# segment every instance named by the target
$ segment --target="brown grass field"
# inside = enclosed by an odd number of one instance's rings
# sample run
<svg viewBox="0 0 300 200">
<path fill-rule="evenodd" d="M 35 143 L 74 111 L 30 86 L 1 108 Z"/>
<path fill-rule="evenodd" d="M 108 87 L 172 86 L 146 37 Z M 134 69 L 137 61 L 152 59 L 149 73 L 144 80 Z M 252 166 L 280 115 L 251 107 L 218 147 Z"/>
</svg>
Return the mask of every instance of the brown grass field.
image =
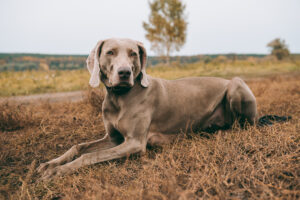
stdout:
<svg viewBox="0 0 300 200">
<path fill-rule="evenodd" d="M 282 115 L 291 115 L 293 119 L 285 123 L 278 123 L 270 127 L 249 127 L 245 130 L 236 126 L 232 129 L 211 134 L 201 132 L 189 134 L 182 133 L 175 143 L 159 148 L 150 148 L 144 156 L 134 155 L 122 160 L 112 161 L 81 168 L 73 174 L 58 178 L 48 182 L 40 182 L 35 170 L 39 164 L 59 156 L 75 144 L 100 138 L 104 135 L 104 129 L 101 118 L 101 109 L 102 93 L 97 90 L 88 92 L 86 101 L 75 103 L 45 103 L 37 105 L 16 105 L 5 103 L 0 105 L 0 199 L 127 199 L 252 199 L 300 199 L 300 78 L 299 74 L 288 76 L 282 76 L 278 75 L 260 79 L 251 79 L 247 81 L 257 98 L 259 115 L 271 114 Z"/>
</svg>

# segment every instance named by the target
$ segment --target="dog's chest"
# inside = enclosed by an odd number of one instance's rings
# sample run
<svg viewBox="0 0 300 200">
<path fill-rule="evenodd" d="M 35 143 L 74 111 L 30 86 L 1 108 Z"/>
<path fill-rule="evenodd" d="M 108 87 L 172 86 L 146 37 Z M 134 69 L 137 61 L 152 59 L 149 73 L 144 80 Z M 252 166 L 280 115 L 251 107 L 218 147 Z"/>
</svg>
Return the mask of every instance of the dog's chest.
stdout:
<svg viewBox="0 0 300 200">
<path fill-rule="evenodd" d="M 124 129 L 124 124 L 126 124 L 126 119 L 129 119 L 129 117 L 127 117 L 128 114 L 125 109 L 119 109 L 118 107 L 110 106 L 106 106 L 108 107 L 104 107 L 103 112 L 103 116 L 104 120 L 109 122 L 114 128 L 120 131 Z"/>
</svg>

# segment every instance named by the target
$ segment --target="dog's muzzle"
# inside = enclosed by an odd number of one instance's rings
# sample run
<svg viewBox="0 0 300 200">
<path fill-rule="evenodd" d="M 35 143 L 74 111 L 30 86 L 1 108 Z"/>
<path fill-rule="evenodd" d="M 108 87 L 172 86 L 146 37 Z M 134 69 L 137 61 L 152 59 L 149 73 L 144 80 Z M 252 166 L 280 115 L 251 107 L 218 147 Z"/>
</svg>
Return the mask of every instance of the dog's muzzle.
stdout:
<svg viewBox="0 0 300 200">
<path fill-rule="evenodd" d="M 132 72 L 131 73 L 131 68 L 129 67 L 120 67 L 117 72 L 118 72 L 118 75 L 121 82 L 124 81 L 128 81 L 130 77 Z"/>
</svg>

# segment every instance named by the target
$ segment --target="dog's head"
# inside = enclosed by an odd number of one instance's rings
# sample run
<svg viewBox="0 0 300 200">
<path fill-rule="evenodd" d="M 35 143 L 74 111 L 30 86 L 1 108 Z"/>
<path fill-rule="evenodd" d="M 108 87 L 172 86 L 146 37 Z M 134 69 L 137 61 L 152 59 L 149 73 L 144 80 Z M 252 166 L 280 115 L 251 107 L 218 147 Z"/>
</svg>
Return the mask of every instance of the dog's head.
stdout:
<svg viewBox="0 0 300 200">
<path fill-rule="evenodd" d="M 89 82 L 92 87 L 97 87 L 100 83 L 100 79 L 104 83 L 106 87 L 113 88 L 132 88 L 135 82 L 139 82 L 143 87 L 148 87 L 148 81 L 146 73 L 146 62 L 147 58 L 146 51 L 142 43 L 133 40 L 127 39 L 106 39 L 108 40 L 99 41 L 95 47 L 91 52 L 87 59 L 87 67 L 91 75 L 90 81 Z"/>
</svg>

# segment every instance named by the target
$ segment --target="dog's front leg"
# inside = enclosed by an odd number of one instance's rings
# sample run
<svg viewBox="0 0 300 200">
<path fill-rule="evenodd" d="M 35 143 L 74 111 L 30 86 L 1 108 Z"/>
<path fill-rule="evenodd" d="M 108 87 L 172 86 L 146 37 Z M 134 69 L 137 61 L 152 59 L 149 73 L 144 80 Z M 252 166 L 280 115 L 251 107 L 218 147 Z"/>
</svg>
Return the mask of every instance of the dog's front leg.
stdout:
<svg viewBox="0 0 300 200">
<path fill-rule="evenodd" d="M 142 151 L 143 147 L 141 142 L 132 138 L 133 139 L 128 139 L 118 146 L 109 149 L 96 151 L 97 152 L 87 153 L 82 155 L 78 158 L 73 161 L 68 163 L 64 165 L 58 166 L 52 169 L 47 170 L 44 174 L 43 173 L 42 179 L 47 180 L 52 178 L 55 176 L 59 176 L 70 173 L 79 168 L 83 166 L 89 165 L 101 162 L 115 159 L 124 157 L 137 152 Z"/>
<path fill-rule="evenodd" d="M 123 132 L 124 141 L 117 146 L 107 149 L 99 149 L 92 152 L 84 153 L 80 157 L 76 159 L 71 162 L 65 163 L 67 164 L 57 166 L 51 169 L 46 170 L 41 178 L 44 180 L 50 179 L 56 176 L 60 176 L 66 174 L 71 173 L 79 168 L 83 166 L 90 165 L 101 162 L 106 161 L 112 160 L 128 156 L 131 154 L 141 152 L 145 152 L 147 143 L 147 137 L 150 125 L 151 119 L 150 121 L 150 116 L 146 115 L 135 117 L 127 118 L 120 122 L 122 128 L 121 129 Z"/>
<path fill-rule="evenodd" d="M 41 164 L 37 169 L 38 173 L 41 173 L 45 171 L 66 163 L 71 161 L 75 158 L 74 157 L 82 155 L 83 153 L 87 153 L 101 149 L 104 149 L 111 148 L 118 145 L 111 141 L 108 135 L 107 134 L 104 138 L 94 141 L 79 144 L 75 145 L 62 155 L 59 157 L 51 160 L 47 162 Z"/>
<path fill-rule="evenodd" d="M 117 146 L 107 149 L 100 149 L 93 152 L 83 154 L 78 158 L 72 161 L 67 163 L 45 171 L 42 177 L 45 180 L 50 179 L 56 176 L 60 176 L 66 174 L 71 173 L 79 168 L 83 166 L 90 165 L 101 162 L 120 158 L 128 156 L 134 153 L 143 152 L 146 150 L 147 140 L 147 136 L 150 124 L 150 118 L 149 120 L 145 117 L 137 120 L 133 119 L 135 126 L 131 124 L 126 122 L 126 126 L 124 126 L 124 130 L 128 130 L 127 131 L 124 138 L 124 142 Z"/>
</svg>

